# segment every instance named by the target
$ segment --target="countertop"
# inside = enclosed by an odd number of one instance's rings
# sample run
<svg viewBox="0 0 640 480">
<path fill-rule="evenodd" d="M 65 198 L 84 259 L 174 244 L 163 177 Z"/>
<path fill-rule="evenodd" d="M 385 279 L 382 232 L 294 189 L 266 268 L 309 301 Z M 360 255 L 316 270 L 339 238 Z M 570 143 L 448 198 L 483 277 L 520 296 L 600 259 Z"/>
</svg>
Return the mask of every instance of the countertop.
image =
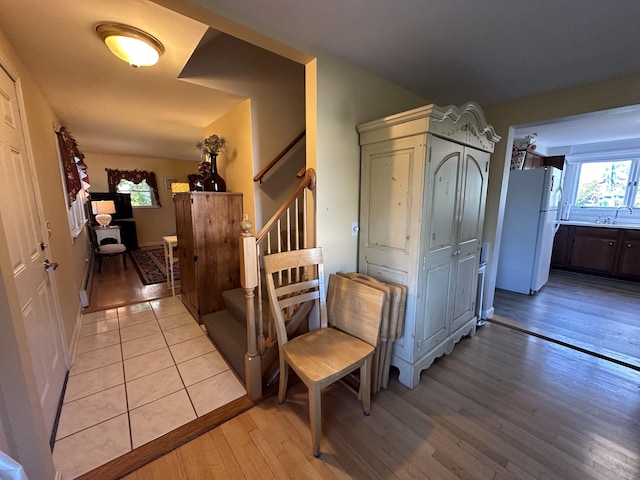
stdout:
<svg viewBox="0 0 640 480">
<path fill-rule="evenodd" d="M 625 224 L 621 223 L 613 224 L 597 223 L 593 221 L 566 220 L 565 220 L 557 221 L 561 225 L 566 225 L 583 226 L 603 228 L 612 228 L 625 229 L 640 230 L 640 224 Z"/>
</svg>

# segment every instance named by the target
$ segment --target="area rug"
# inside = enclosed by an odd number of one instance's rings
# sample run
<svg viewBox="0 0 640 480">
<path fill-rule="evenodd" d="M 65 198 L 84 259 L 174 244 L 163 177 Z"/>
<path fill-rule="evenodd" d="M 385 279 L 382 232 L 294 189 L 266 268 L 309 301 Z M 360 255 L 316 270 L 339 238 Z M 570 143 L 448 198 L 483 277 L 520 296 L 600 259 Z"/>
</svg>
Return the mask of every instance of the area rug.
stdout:
<svg viewBox="0 0 640 480">
<path fill-rule="evenodd" d="M 166 282 L 168 278 L 165 266 L 164 248 L 160 247 L 140 249 L 130 252 L 133 259 L 134 265 L 144 285 L 148 285 Z M 174 281 L 180 280 L 180 269 L 179 262 L 174 254 Z"/>
</svg>

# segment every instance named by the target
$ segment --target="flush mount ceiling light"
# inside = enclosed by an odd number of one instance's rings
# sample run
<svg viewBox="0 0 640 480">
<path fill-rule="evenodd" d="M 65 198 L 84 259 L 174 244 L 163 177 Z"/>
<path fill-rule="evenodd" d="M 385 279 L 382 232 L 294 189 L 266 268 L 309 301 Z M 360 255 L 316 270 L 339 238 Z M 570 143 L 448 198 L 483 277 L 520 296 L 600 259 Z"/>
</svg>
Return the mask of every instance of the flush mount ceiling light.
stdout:
<svg viewBox="0 0 640 480">
<path fill-rule="evenodd" d="M 157 39 L 143 31 L 134 27 L 116 23 L 103 23 L 96 26 L 96 32 L 114 55 L 136 68 L 143 66 L 150 66 L 156 64 L 160 56 L 164 51 L 164 47 Z"/>
</svg>

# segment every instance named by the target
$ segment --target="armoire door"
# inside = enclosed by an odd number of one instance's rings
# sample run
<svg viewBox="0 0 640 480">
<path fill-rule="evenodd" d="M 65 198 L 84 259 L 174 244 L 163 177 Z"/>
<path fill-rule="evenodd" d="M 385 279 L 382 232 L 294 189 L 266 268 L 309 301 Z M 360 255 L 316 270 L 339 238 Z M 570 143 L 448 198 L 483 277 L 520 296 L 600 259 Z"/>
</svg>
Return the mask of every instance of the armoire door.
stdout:
<svg viewBox="0 0 640 480">
<path fill-rule="evenodd" d="M 459 177 L 464 148 L 460 144 L 429 135 L 429 155 L 427 161 L 427 177 L 425 183 L 424 209 L 423 260 L 419 289 L 422 293 L 421 304 L 419 311 L 425 319 L 422 330 L 416 331 L 416 347 L 418 356 L 434 347 L 449 335 L 449 322 L 452 312 L 452 302 L 455 285 L 458 228 L 457 211 L 458 192 L 460 187 Z"/>
<path fill-rule="evenodd" d="M 488 176 L 489 153 L 465 146 L 463 160 L 460 170 L 460 194 L 456 216 L 458 224 L 457 229 L 456 249 L 457 253 L 454 257 L 457 264 L 455 268 L 456 272 L 454 294 L 452 302 L 452 310 L 451 331 L 458 329 L 475 316 L 475 308 L 478 273 L 478 259 L 482 234 Z"/>
<path fill-rule="evenodd" d="M 424 142 L 424 134 L 365 145 L 362 150 L 359 272 L 367 274 L 379 279 L 409 286 L 411 292 L 415 292 L 415 286 L 417 282 L 417 255 L 419 248 L 419 243 L 425 149 Z M 412 331 L 415 315 L 416 295 L 412 294 L 407 297 L 405 330 Z M 406 359 L 410 359 L 412 352 L 412 345 L 404 345 L 400 339 L 394 347 L 397 354 Z"/>
</svg>

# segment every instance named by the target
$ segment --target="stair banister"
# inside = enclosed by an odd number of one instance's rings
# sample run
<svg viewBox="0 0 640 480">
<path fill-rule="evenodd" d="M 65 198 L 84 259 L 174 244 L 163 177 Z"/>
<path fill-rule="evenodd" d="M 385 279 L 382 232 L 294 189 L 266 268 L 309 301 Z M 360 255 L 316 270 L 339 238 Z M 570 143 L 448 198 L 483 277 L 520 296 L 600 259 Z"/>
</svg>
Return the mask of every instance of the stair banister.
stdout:
<svg viewBox="0 0 640 480">
<path fill-rule="evenodd" d="M 251 232 L 252 224 L 248 219 L 248 215 L 244 214 L 241 224 L 240 259 L 241 284 L 245 293 L 247 316 L 247 351 L 245 357 L 245 375 L 247 392 L 250 399 L 255 400 L 262 396 L 262 384 L 261 365 L 256 336 L 256 318 L 254 305 L 254 291 L 258 285 L 257 252 L 255 238 Z"/>
<path fill-rule="evenodd" d="M 241 283 L 245 293 L 247 336 L 247 352 L 245 356 L 245 366 L 247 393 L 252 400 L 258 400 L 262 394 L 262 375 L 266 367 L 261 360 L 267 348 L 277 345 L 273 328 L 269 325 L 267 338 L 265 337 L 263 321 L 261 276 L 260 271 L 261 255 L 276 252 L 295 250 L 308 247 L 307 191 L 315 188 L 316 177 L 314 169 L 307 169 L 303 180 L 290 195 L 256 236 L 251 231 L 253 226 L 246 216 L 241 223 L 242 232 L 240 239 Z M 286 243 L 282 238 L 283 222 L 285 227 Z"/>
<path fill-rule="evenodd" d="M 258 182 L 262 183 L 262 180 L 267 173 L 306 135 L 306 130 L 304 130 L 288 145 L 262 170 L 253 178 L 254 182 Z"/>
</svg>

